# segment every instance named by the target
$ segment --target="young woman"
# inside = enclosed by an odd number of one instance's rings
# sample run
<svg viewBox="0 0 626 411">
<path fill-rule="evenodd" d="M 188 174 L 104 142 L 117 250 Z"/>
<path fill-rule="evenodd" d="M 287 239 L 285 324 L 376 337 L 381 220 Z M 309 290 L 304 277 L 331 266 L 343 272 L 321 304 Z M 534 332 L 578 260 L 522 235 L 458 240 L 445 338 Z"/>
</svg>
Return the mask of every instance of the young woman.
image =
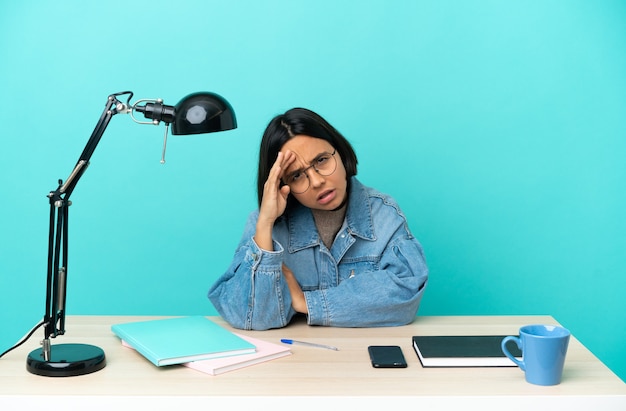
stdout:
<svg viewBox="0 0 626 411">
<path fill-rule="evenodd" d="M 221 316 L 235 328 L 260 330 L 283 327 L 298 313 L 306 314 L 309 325 L 348 327 L 397 326 L 414 321 L 427 282 L 428 272 L 421 246 L 411 233 L 404 215 L 392 198 L 360 183 L 357 179 L 357 158 L 351 145 L 340 133 L 318 114 L 304 108 L 294 108 L 271 120 L 261 140 L 257 184 L 259 209 L 250 214 L 230 268 L 212 286 L 208 295 Z"/>
</svg>

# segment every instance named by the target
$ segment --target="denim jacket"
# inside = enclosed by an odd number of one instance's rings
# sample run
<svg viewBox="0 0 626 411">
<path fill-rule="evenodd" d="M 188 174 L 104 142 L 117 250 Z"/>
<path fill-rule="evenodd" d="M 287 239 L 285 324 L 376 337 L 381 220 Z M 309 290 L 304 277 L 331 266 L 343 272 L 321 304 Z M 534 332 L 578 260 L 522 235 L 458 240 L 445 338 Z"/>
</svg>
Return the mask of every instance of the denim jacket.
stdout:
<svg viewBox="0 0 626 411">
<path fill-rule="evenodd" d="M 319 237 L 311 210 L 298 204 L 276 222 L 273 231 L 274 251 L 270 252 L 259 248 L 253 240 L 259 210 L 251 213 L 230 267 L 211 287 L 207 295 L 221 316 L 235 328 L 259 330 L 285 327 L 296 313 L 291 305 L 291 296 L 282 272 L 283 263 L 292 270 L 304 293 L 308 310 L 308 325 L 353 327 L 398 326 L 414 321 L 427 282 L 428 271 L 421 245 L 410 232 L 405 217 L 396 202 L 389 196 L 364 186 L 353 176 L 350 186 L 349 197 L 345 219 L 330 249 L 325 246 Z"/>
</svg>

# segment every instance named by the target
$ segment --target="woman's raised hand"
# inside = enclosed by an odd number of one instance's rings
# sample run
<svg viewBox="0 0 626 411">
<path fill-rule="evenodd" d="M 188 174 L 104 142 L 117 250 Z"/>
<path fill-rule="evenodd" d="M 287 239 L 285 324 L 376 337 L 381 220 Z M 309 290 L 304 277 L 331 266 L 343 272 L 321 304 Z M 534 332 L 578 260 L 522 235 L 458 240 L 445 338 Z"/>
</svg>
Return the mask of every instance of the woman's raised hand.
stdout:
<svg viewBox="0 0 626 411">
<path fill-rule="evenodd" d="M 271 169 L 267 180 L 264 185 L 264 189 L 256 229 L 255 240 L 258 246 L 267 250 L 272 250 L 273 246 L 271 238 L 271 233 L 275 220 L 284 213 L 290 191 L 289 186 L 285 185 L 281 186 L 281 179 L 285 170 L 295 161 L 295 154 L 289 150 L 285 152 L 279 152 L 276 160 Z"/>
</svg>

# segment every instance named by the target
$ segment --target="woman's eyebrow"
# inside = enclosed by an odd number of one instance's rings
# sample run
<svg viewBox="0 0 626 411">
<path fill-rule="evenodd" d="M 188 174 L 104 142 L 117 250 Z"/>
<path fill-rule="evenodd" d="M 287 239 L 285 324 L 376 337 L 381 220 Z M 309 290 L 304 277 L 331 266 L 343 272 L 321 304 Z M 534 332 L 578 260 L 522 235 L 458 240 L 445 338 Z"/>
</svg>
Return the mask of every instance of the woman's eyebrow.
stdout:
<svg viewBox="0 0 626 411">
<path fill-rule="evenodd" d="M 327 150 L 319 153 L 311 159 L 308 163 L 310 165 L 316 160 L 320 158 L 322 156 L 326 155 L 330 155 L 331 153 L 332 152 Z"/>
<path fill-rule="evenodd" d="M 322 156 L 331 153 L 328 151 L 323 151 L 319 153 L 309 161 L 307 163 L 308 165 L 304 167 L 301 167 L 290 170 L 286 170 L 286 174 L 292 174 L 300 171 L 310 166 L 314 161 L 318 159 Z"/>
</svg>

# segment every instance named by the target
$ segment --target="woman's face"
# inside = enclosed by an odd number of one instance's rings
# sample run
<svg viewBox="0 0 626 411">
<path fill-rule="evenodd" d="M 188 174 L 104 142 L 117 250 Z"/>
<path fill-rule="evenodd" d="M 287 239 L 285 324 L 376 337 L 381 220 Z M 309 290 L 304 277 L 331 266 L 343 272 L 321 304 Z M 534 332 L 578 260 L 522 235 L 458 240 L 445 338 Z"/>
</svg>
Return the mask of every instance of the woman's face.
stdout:
<svg viewBox="0 0 626 411">
<path fill-rule="evenodd" d="M 291 192 L 293 196 L 303 205 L 312 209 L 327 210 L 334 210 L 342 205 L 347 195 L 347 184 L 346 171 L 341 158 L 339 154 L 331 144 L 325 140 L 303 135 L 297 135 L 286 142 L 281 149 L 282 152 L 290 151 L 295 154 L 295 159 L 283 173 L 283 178 L 296 172 L 304 170 L 304 174 L 301 178 L 308 179 L 309 186 L 307 190 L 299 194 Z M 331 175 L 324 176 L 318 173 L 311 165 L 315 165 L 321 156 L 327 156 L 332 153 L 337 166 Z"/>
</svg>

